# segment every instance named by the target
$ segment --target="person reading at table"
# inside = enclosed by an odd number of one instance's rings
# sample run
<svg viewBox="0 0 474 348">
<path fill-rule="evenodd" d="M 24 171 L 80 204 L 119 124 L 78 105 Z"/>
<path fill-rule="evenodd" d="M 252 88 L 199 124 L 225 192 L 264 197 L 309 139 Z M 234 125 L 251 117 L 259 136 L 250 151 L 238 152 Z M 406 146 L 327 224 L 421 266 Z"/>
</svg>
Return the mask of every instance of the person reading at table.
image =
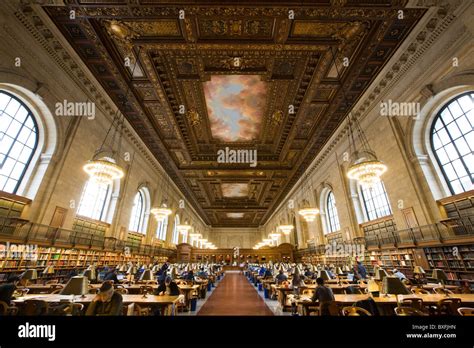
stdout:
<svg viewBox="0 0 474 348">
<path fill-rule="evenodd" d="M 396 269 L 393 269 L 393 275 L 400 279 L 401 280 L 405 280 L 406 278 L 406 277 L 403 273 Z"/>
<path fill-rule="evenodd" d="M 13 297 L 13 293 L 17 288 L 17 286 L 20 281 L 20 277 L 16 276 L 10 276 L 5 284 L 0 285 L 0 301 L 2 301 L 8 304 L 9 305 Z"/>
<path fill-rule="evenodd" d="M 278 285 L 282 283 L 284 281 L 288 280 L 288 278 L 284 273 L 282 269 L 281 270 L 280 268 L 279 273 L 275 278 Z"/>
<path fill-rule="evenodd" d="M 193 281 L 195 280 L 194 273 L 191 269 L 187 274 L 184 279 L 188 281 Z"/>
<path fill-rule="evenodd" d="M 89 305 L 85 315 L 90 316 L 119 316 L 122 312 L 123 304 L 123 300 L 122 295 L 114 291 L 113 285 L 111 281 L 106 281 L 101 286 L 98 294 L 97 294 Z"/>
<path fill-rule="evenodd" d="M 321 316 L 331 315 L 329 308 L 335 299 L 331 288 L 324 286 L 324 278 L 317 278 L 316 280 L 317 286 L 311 300 L 313 302 L 319 301 L 320 305 L 319 310 Z"/>
<path fill-rule="evenodd" d="M 155 295 L 164 296 L 164 295 L 171 296 L 178 296 L 180 295 L 180 291 L 178 285 L 172 280 L 170 276 L 167 276 L 164 283 L 160 284 L 158 288 L 155 291 Z"/>
<path fill-rule="evenodd" d="M 112 281 L 116 284 L 120 283 L 117 277 L 117 270 L 115 269 L 113 269 L 106 273 L 104 277 L 104 281 Z"/>
</svg>

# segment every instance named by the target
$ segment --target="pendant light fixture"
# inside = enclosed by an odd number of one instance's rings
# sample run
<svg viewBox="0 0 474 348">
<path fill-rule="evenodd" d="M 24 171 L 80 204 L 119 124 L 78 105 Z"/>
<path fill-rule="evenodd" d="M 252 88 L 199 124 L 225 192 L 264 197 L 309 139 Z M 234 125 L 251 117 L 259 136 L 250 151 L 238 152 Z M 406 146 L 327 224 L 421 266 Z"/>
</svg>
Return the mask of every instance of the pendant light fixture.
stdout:
<svg viewBox="0 0 474 348">
<path fill-rule="evenodd" d="M 283 218 L 283 223 L 281 219 L 280 222 L 279 226 L 278 224 L 277 231 L 278 229 L 285 235 L 289 236 L 294 228 L 295 227 L 291 224 L 285 223 L 288 219 L 288 215 L 285 211 L 284 215 L 286 216 L 284 220 Z"/>
<path fill-rule="evenodd" d="M 187 219 L 186 219 L 183 224 L 181 224 L 177 225 L 177 229 L 180 233 L 184 235 L 189 231 L 190 231 L 192 227 L 189 224 Z"/>
<path fill-rule="evenodd" d="M 172 210 L 168 208 L 167 202 L 167 198 L 165 198 L 165 190 L 163 190 L 163 195 L 161 204 L 159 208 L 154 208 L 149 211 L 155 216 L 155 217 L 158 222 L 164 222 L 167 218 L 172 212 Z M 164 187 L 166 184 L 166 195 L 168 195 L 168 192 L 167 177 L 165 173 L 163 173 L 163 177 Z"/>
<path fill-rule="evenodd" d="M 351 161 L 346 173 L 348 178 L 355 180 L 364 187 L 369 188 L 381 181 L 380 177 L 387 171 L 387 166 L 377 158 L 376 154 L 370 147 L 367 139 L 356 117 L 349 111 L 348 120 L 348 125 L 349 129 L 348 133 L 349 141 L 349 145 L 351 153 Z M 340 77 L 339 71 L 336 62 L 336 55 L 331 47 L 331 51 L 333 59 L 333 65 L 335 66 L 337 74 Z M 341 83 L 341 88 L 346 106 L 349 107 L 349 106 L 343 85 Z M 356 146 L 356 136 L 358 137 L 359 143 L 359 147 Z"/>
<path fill-rule="evenodd" d="M 110 126 L 102 143 L 93 155 L 91 159 L 83 166 L 83 170 L 90 176 L 90 179 L 99 184 L 110 184 L 117 179 L 121 179 L 124 175 L 124 170 L 116 163 L 120 155 L 122 132 L 124 125 L 124 116 L 120 114 L 120 108 L 118 107 Z M 109 23 L 108 30 L 114 35 L 123 40 L 127 40 L 131 42 L 132 37 L 129 32 L 122 31 L 119 22 Z M 126 108 L 127 98 L 130 91 L 130 86 L 127 87 L 122 107 Z M 132 75 L 133 78 L 135 69 L 138 64 L 134 64 Z M 141 47 L 139 47 L 137 55 L 138 59 L 141 51 Z"/>
<path fill-rule="evenodd" d="M 317 214 L 319 214 L 319 209 L 310 206 L 310 205 L 309 201 L 305 198 L 302 202 L 302 208 L 298 210 L 298 213 L 308 222 L 313 222 L 315 219 Z M 313 191 L 312 189 L 312 185 L 307 185 L 307 189 L 302 191 L 307 192 L 309 191 L 311 195 Z M 305 182 L 308 183 L 309 177 L 307 173 Z"/>
</svg>

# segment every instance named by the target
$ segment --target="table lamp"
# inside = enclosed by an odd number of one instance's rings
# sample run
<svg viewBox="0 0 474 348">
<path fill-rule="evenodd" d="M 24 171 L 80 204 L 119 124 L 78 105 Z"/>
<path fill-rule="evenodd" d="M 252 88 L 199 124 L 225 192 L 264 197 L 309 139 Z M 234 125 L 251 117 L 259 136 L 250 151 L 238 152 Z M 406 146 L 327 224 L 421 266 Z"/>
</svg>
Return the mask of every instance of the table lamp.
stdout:
<svg viewBox="0 0 474 348">
<path fill-rule="evenodd" d="M 426 273 L 422 267 L 420 266 L 415 266 L 414 269 L 413 273 L 416 274 L 424 274 Z"/>
<path fill-rule="evenodd" d="M 96 280 L 97 279 L 96 274 L 96 270 L 94 266 L 90 265 L 89 265 L 87 269 L 84 271 L 83 276 L 87 278 L 90 281 Z"/>
<path fill-rule="evenodd" d="M 144 281 L 145 282 L 155 280 L 154 278 L 153 271 L 149 269 L 146 269 L 141 275 L 139 279 L 140 281 Z"/>
<path fill-rule="evenodd" d="M 51 265 L 47 266 L 46 266 L 43 271 L 43 274 L 54 274 L 55 272 L 55 270 L 53 266 Z"/>
<path fill-rule="evenodd" d="M 338 274 L 336 275 L 343 275 L 344 273 L 342 269 L 340 268 L 342 267 L 337 267 L 336 273 Z"/>
<path fill-rule="evenodd" d="M 81 295 L 82 298 L 84 298 L 86 293 L 87 295 L 89 291 L 88 287 L 89 281 L 86 276 L 73 276 L 68 282 L 60 294 L 63 295 Z"/>
<path fill-rule="evenodd" d="M 388 274 L 385 270 L 381 268 L 377 268 L 375 271 L 375 280 L 382 281 L 386 276 L 387 278 Z"/>
<path fill-rule="evenodd" d="M 325 280 L 330 280 L 331 278 L 326 270 L 320 270 L 318 273 L 318 278 L 321 278 Z"/>
<path fill-rule="evenodd" d="M 377 282 L 372 278 L 370 279 L 369 280 L 367 286 L 368 292 L 372 294 L 374 298 L 375 297 L 379 297 L 380 289 L 380 288 Z"/>
<path fill-rule="evenodd" d="M 38 279 L 37 270 L 35 269 L 28 269 L 21 275 L 21 279 L 26 281 L 25 282 L 24 285 L 27 286 L 29 280 L 34 280 Z"/>
<path fill-rule="evenodd" d="M 404 295 L 409 294 L 411 293 L 399 278 L 395 276 L 385 276 L 383 280 L 383 284 L 382 288 L 385 295 L 391 294 L 396 295 Z"/>
<path fill-rule="evenodd" d="M 441 269 L 433 269 L 432 278 L 437 280 L 441 282 L 440 283 L 444 285 L 445 283 L 448 279 L 446 273 Z"/>
<path fill-rule="evenodd" d="M 119 271 L 119 272 L 124 273 L 127 271 L 127 266 L 126 264 L 122 264 L 121 266 L 120 264 Z"/>
</svg>

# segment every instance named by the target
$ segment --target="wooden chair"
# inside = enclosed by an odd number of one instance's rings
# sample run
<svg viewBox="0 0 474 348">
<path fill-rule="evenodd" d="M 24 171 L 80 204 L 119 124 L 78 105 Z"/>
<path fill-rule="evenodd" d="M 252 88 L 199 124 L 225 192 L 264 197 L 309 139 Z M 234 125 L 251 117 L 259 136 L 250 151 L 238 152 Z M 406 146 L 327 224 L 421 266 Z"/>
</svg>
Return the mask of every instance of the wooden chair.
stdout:
<svg viewBox="0 0 474 348">
<path fill-rule="evenodd" d="M 458 313 L 462 316 L 474 316 L 474 308 L 466 307 L 459 307 L 457 310 Z"/>
<path fill-rule="evenodd" d="M 403 307 L 396 307 L 395 310 L 395 314 L 398 316 L 427 316 L 429 315 L 421 311 L 411 307 L 405 307 L 401 306 Z"/>
<path fill-rule="evenodd" d="M 345 316 L 372 316 L 372 314 L 370 312 L 363 308 L 355 306 L 347 306 L 349 307 L 344 307 L 342 310 L 342 315 Z"/>
<path fill-rule="evenodd" d="M 119 287 L 115 289 L 116 292 L 122 295 L 127 294 L 129 293 L 128 289 L 127 289 L 123 287 Z"/>
<path fill-rule="evenodd" d="M 451 295 L 455 293 L 450 290 L 442 287 L 437 287 L 433 289 L 436 294 L 449 295 Z"/>
<path fill-rule="evenodd" d="M 141 305 L 135 304 L 135 314 L 138 316 L 147 316 L 151 315 L 151 311 L 149 307 L 143 307 L 139 306 Z"/>
<path fill-rule="evenodd" d="M 45 285 L 47 285 L 58 284 L 59 282 L 59 280 L 57 279 L 53 279 L 55 280 L 50 280 L 45 283 Z"/>
<path fill-rule="evenodd" d="M 304 295 L 311 297 L 312 297 L 315 291 L 314 289 L 303 289 L 301 294 Z"/>
<path fill-rule="evenodd" d="M 62 284 L 51 284 L 49 289 L 49 293 L 53 294 L 54 293 L 59 293 L 54 291 L 61 290 L 66 286 Z"/>
<path fill-rule="evenodd" d="M 144 285 L 140 286 L 140 294 L 153 294 L 154 290 L 152 286 L 151 286 Z"/>
<path fill-rule="evenodd" d="M 42 300 L 36 300 L 30 299 L 32 300 L 25 300 L 24 305 L 24 313 L 21 314 L 29 316 L 34 316 L 47 315 L 49 311 L 49 306 L 47 302 Z"/>
<path fill-rule="evenodd" d="M 69 303 L 65 310 L 66 315 L 71 316 L 78 316 L 82 314 L 84 307 L 84 305 L 80 303 Z"/>
<path fill-rule="evenodd" d="M 0 301 L 0 315 L 5 316 L 12 315 L 16 315 L 18 312 L 18 308 L 12 305 L 10 305 L 3 301 Z"/>
<path fill-rule="evenodd" d="M 422 288 L 415 287 L 412 287 L 411 290 L 412 293 L 415 294 L 429 294 L 431 293 L 427 290 Z"/>
<path fill-rule="evenodd" d="M 425 308 L 423 301 L 421 298 L 405 298 L 399 302 L 399 306 L 402 307 L 410 307 L 418 310 L 424 312 Z"/>
<path fill-rule="evenodd" d="M 454 316 L 459 314 L 457 310 L 461 305 L 461 299 L 459 298 L 447 298 L 440 300 L 435 308 L 436 308 L 436 315 L 450 315 Z"/>
<path fill-rule="evenodd" d="M 63 289 L 61 288 L 59 288 L 51 292 L 49 293 L 51 294 L 60 294 L 61 293 Z"/>
</svg>

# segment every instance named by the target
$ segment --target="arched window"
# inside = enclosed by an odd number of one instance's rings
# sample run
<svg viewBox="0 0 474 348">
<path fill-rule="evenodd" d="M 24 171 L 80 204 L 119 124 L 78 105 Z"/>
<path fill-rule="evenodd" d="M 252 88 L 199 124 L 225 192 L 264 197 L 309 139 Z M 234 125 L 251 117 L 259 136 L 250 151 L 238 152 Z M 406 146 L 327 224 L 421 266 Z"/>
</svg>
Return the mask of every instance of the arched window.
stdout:
<svg viewBox="0 0 474 348">
<path fill-rule="evenodd" d="M 168 217 L 167 215 L 164 221 L 159 221 L 158 223 L 156 235 L 156 238 L 162 240 L 166 240 L 167 229 L 168 225 Z"/>
<path fill-rule="evenodd" d="M 0 91 L 0 190 L 15 194 L 20 186 L 22 179 L 36 149 L 38 141 L 38 129 L 36 121 L 31 112 L 26 105 L 14 96 L 4 91 Z"/>
<path fill-rule="evenodd" d="M 362 198 L 368 220 L 374 220 L 382 217 L 387 216 L 392 214 L 390 205 L 385 189 L 384 185 L 382 181 L 378 183 L 369 188 L 361 186 L 360 191 L 361 189 Z"/>
<path fill-rule="evenodd" d="M 135 196 L 130 220 L 129 229 L 130 231 L 139 232 L 144 232 L 143 227 L 145 219 L 145 206 L 144 197 L 142 192 L 140 189 Z"/>
<path fill-rule="evenodd" d="M 77 212 L 77 214 L 86 217 L 93 219 L 102 221 L 106 221 L 107 212 L 107 208 L 109 205 L 112 191 L 111 189 L 111 185 L 107 184 L 101 184 L 97 183 L 93 180 L 88 180 L 85 185 L 82 194 Z"/>
<path fill-rule="evenodd" d="M 335 199 L 334 195 L 332 191 L 331 190 L 327 196 L 326 206 L 327 222 L 327 229 L 329 233 L 331 232 L 335 232 L 340 230 L 340 224 L 336 207 Z"/>
<path fill-rule="evenodd" d="M 474 173 L 474 157 L 473 153 L 474 149 L 474 92 L 470 92 L 465 94 L 461 95 L 450 101 L 442 108 L 433 121 L 431 132 L 431 146 L 444 177 L 452 194 L 457 194 L 468 191 L 473 189 Z"/>
<path fill-rule="evenodd" d="M 180 220 L 179 215 L 176 215 L 175 217 L 173 229 L 172 242 L 174 244 L 178 244 L 179 240 L 179 232 L 177 228 L 177 226 L 180 224 Z"/>
</svg>

